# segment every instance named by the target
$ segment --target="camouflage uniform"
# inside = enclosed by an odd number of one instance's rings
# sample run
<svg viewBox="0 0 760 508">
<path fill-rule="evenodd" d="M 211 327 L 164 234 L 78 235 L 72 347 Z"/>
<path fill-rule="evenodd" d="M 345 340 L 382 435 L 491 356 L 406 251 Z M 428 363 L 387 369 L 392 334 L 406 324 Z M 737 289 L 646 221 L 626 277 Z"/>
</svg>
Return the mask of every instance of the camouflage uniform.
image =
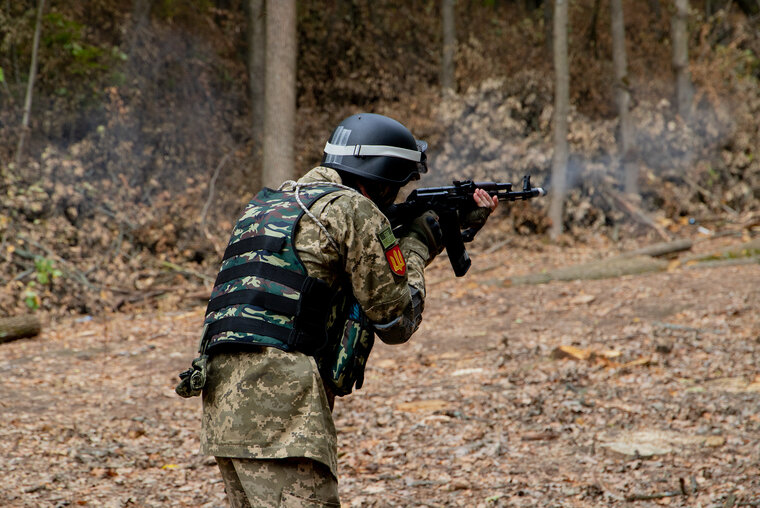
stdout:
<svg viewBox="0 0 760 508">
<path fill-rule="evenodd" d="M 331 413 L 331 401 L 325 390 L 314 358 L 298 352 L 286 352 L 274 347 L 259 347 L 252 350 L 214 354 L 209 362 L 207 382 L 203 394 L 203 412 L 201 442 L 201 453 L 217 456 L 233 506 L 241 495 L 234 482 L 258 478 L 269 484 L 277 477 L 283 484 L 283 499 L 311 498 L 312 506 L 333 506 L 337 503 L 337 437 Z M 399 276 L 392 272 L 379 236 L 388 225 L 387 219 L 369 199 L 352 190 L 341 190 L 322 196 L 310 209 L 338 244 L 338 252 L 314 220 L 304 215 L 294 230 L 294 246 L 309 276 L 320 279 L 334 287 L 346 280 L 367 316 L 373 322 L 380 324 L 392 321 L 411 304 L 410 283 L 424 296 L 424 266 L 428 256 L 427 247 L 417 239 L 404 237 L 398 240 L 407 265 L 406 275 Z M 302 483 L 292 484 L 294 476 L 283 473 L 283 462 L 270 459 L 296 460 L 297 468 L 305 469 L 303 458 L 317 462 L 311 466 L 311 476 L 318 479 L 307 496 Z M 341 183 L 338 173 L 330 168 L 318 167 L 309 172 L 299 183 L 324 182 Z M 263 506 L 278 506 L 280 491 L 275 488 L 268 501 L 256 500 Z M 229 471 L 246 471 L 236 476 Z M 242 490 L 262 490 L 255 486 L 246 489 Z M 321 505 L 315 499 L 323 495 Z M 326 480 L 333 487 L 324 487 Z"/>
</svg>

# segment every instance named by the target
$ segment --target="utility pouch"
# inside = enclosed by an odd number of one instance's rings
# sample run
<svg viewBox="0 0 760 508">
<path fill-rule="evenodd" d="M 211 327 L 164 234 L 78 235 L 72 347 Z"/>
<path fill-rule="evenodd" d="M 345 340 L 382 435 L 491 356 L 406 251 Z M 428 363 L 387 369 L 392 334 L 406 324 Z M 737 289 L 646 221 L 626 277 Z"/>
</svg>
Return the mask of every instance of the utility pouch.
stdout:
<svg viewBox="0 0 760 508">
<path fill-rule="evenodd" d="M 322 378 L 332 393 L 337 396 L 343 396 L 352 392 L 354 387 L 361 388 L 363 382 L 366 363 L 374 343 L 374 332 L 359 304 L 354 301 L 348 301 L 347 306 L 348 313 L 338 313 L 346 317 L 341 321 L 336 322 L 334 327 L 337 337 L 332 336 L 328 346 L 317 355 L 317 360 Z"/>
<path fill-rule="evenodd" d="M 203 388 L 206 382 L 206 372 L 208 359 L 208 355 L 203 355 L 193 360 L 191 368 L 179 374 L 181 382 L 176 386 L 175 391 L 178 395 L 184 398 L 188 398 L 200 395 Z"/>
</svg>

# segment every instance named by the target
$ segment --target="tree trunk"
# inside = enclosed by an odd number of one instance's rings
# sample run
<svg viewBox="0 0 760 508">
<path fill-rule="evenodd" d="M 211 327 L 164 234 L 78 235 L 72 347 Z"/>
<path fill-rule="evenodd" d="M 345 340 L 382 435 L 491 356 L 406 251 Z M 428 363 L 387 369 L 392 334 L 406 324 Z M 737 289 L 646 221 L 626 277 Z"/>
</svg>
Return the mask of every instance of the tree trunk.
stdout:
<svg viewBox="0 0 760 508">
<path fill-rule="evenodd" d="M 658 22 L 661 20 L 662 16 L 662 12 L 660 4 L 660 0 L 648 0 L 649 7 Z"/>
<path fill-rule="evenodd" d="M 266 24 L 266 43 L 265 110 L 262 185 L 277 188 L 283 181 L 294 178 L 294 136 L 296 101 L 296 58 L 297 54 L 296 31 L 296 0 L 275 0 L 267 3 Z"/>
<path fill-rule="evenodd" d="M 589 30 L 588 29 L 587 46 L 592 52 L 595 58 L 598 58 L 598 33 L 597 28 L 600 10 L 601 10 L 601 0 L 594 0 Z"/>
<path fill-rule="evenodd" d="M 253 151 L 256 158 L 260 160 L 263 140 L 265 109 L 265 83 L 266 31 L 264 5 L 264 0 L 248 0 L 246 4 L 248 18 L 247 41 L 247 66 L 249 82 L 249 90 L 252 107 L 252 127 Z"/>
<path fill-rule="evenodd" d="M 672 64 L 676 79 L 676 102 L 678 114 L 685 120 L 689 120 L 693 93 L 693 88 L 691 82 L 689 70 L 688 49 L 688 40 L 687 25 L 689 6 L 688 0 L 675 0 L 676 11 L 673 16 L 672 21 Z"/>
<path fill-rule="evenodd" d="M 563 231 L 563 207 L 566 190 L 566 170 L 568 158 L 568 145 L 567 141 L 569 98 L 569 75 L 567 29 L 568 0 L 555 0 L 553 31 L 554 40 L 553 45 L 555 74 L 554 151 L 552 165 L 552 195 L 550 205 L 549 215 L 552 222 L 550 233 L 551 238 L 556 239 Z"/>
<path fill-rule="evenodd" d="M 8 318 L 0 318 L 0 343 L 7 342 L 22 338 L 35 336 L 39 334 L 41 330 L 41 324 L 38 318 L 33 315 L 22 315 Z"/>
<path fill-rule="evenodd" d="M 637 167 L 631 159 L 631 150 L 633 145 L 631 120 L 629 111 L 630 107 L 629 81 L 627 75 L 627 57 L 625 43 L 625 35 L 624 14 L 621 0 L 610 0 L 611 30 L 613 51 L 614 91 L 619 120 L 619 133 L 618 142 L 620 162 L 623 168 L 624 178 L 624 189 L 627 194 L 638 194 L 638 188 Z"/>
<path fill-rule="evenodd" d="M 554 0 L 545 0 L 543 7 L 543 15 L 545 38 L 545 50 L 547 58 L 551 59 L 553 54 L 553 42 L 554 38 L 553 36 Z"/>
<path fill-rule="evenodd" d="M 713 14 L 713 7 L 712 0 L 705 0 L 705 4 L 704 8 L 705 14 L 705 18 L 710 18 Z"/>
<path fill-rule="evenodd" d="M 448 89 L 456 93 L 455 74 L 455 64 L 454 60 L 456 48 L 456 38 L 454 8 L 456 0 L 442 0 L 442 30 L 443 46 L 441 80 L 441 86 L 444 92 Z"/>
<path fill-rule="evenodd" d="M 45 4 L 45 0 L 39 0 L 33 43 L 31 62 L 23 113 L 22 122 L 17 149 L 15 162 L 17 169 L 20 165 L 29 128 L 29 121 L 31 112 L 33 89 L 36 77 L 39 43 L 42 21 L 42 15 Z"/>
</svg>

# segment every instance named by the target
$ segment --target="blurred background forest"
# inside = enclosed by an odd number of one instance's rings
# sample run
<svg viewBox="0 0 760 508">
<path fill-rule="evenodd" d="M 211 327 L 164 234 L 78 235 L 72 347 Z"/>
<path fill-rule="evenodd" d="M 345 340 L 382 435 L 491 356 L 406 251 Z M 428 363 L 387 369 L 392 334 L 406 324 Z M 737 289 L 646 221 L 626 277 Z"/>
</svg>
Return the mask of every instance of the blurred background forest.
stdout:
<svg viewBox="0 0 760 508">
<path fill-rule="evenodd" d="M 250 29 L 257 17 L 245 0 L 47 0 L 40 13 L 38 0 L 3 0 L 0 13 L 0 316 L 30 311 L 95 314 L 141 304 L 176 305 L 179 300 L 203 300 L 237 212 L 261 186 L 261 113 L 256 111 L 251 92 L 265 79 L 251 64 Z M 588 235 L 603 234 L 621 242 L 646 235 L 659 239 L 757 221 L 760 192 L 760 1 L 691 0 L 687 14 L 688 75 L 693 91 L 686 116 L 677 106 L 672 34 L 677 2 L 666 0 L 623 0 L 627 73 L 616 87 L 609 0 L 570 0 L 568 15 L 569 95 L 567 187 L 560 242 L 582 242 Z M 320 161 L 323 144 L 335 124 L 350 114 L 367 110 L 395 117 L 428 143 L 431 172 L 420 185 L 438 185 L 455 177 L 518 182 L 529 172 L 535 184 L 551 189 L 555 80 L 552 50 L 553 3 L 539 0 L 404 1 L 392 0 L 313 1 L 297 3 L 296 120 L 294 126 L 294 176 L 300 176 Z M 501 240 L 505 234 L 548 235 L 548 200 L 505 207 L 484 242 Z M 445 91 L 441 84 L 444 65 L 442 5 L 454 3 L 453 83 Z M 621 157 L 615 91 L 623 86 L 630 96 L 631 149 Z M 625 193 L 620 160 L 636 167 L 637 193 Z M 27 129 L 25 117 L 36 27 L 40 32 Z"/>
</svg>

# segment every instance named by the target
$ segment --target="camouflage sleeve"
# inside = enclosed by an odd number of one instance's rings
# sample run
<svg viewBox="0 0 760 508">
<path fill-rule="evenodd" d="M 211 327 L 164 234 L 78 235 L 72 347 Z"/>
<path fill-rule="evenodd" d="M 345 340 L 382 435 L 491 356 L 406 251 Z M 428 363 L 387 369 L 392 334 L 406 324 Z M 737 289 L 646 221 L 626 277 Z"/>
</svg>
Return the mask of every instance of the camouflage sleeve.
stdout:
<svg viewBox="0 0 760 508">
<path fill-rule="evenodd" d="M 333 235 L 341 250 L 340 257 L 344 262 L 344 271 L 349 277 L 354 294 L 369 319 L 375 323 L 387 323 L 408 312 L 412 304 L 409 284 L 413 283 L 418 289 L 424 290 L 423 263 L 409 246 L 401 245 L 402 260 L 406 265 L 405 273 L 398 275 L 391 269 L 391 261 L 386 257 L 384 245 L 388 245 L 388 234 L 392 235 L 388 220 L 370 200 L 356 193 L 346 193 L 341 195 L 325 208 L 322 218 L 329 232 Z M 397 263 L 396 272 L 401 271 Z"/>
<path fill-rule="evenodd" d="M 424 273 L 425 261 L 429 256 L 429 252 L 427 247 L 423 242 L 416 238 L 405 236 L 399 239 L 399 243 L 403 254 L 407 262 L 407 272 L 408 284 L 414 287 L 420 292 L 422 297 L 425 298 L 425 286 Z"/>
</svg>

